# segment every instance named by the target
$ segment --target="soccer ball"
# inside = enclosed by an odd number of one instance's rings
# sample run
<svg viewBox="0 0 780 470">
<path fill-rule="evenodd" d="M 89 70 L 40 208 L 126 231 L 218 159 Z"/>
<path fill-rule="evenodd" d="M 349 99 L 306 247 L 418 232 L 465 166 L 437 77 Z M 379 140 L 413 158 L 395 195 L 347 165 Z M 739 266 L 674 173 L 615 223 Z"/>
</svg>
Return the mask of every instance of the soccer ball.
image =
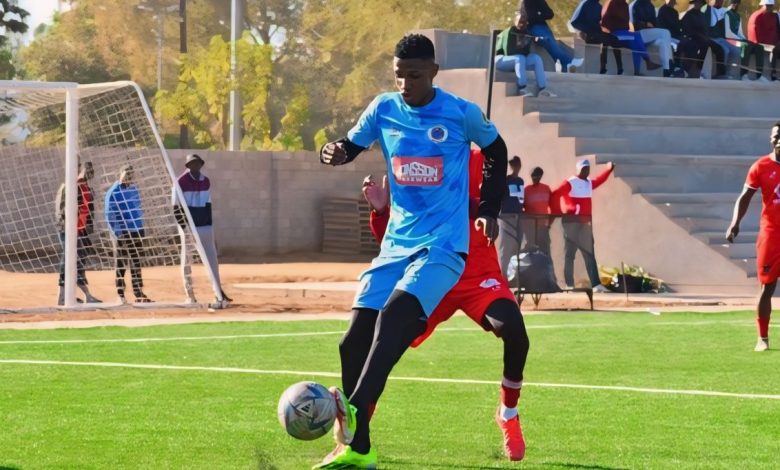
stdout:
<svg viewBox="0 0 780 470">
<path fill-rule="evenodd" d="M 313 382 L 299 382 L 287 388 L 280 398 L 277 411 L 280 423 L 290 436 L 303 440 L 313 440 L 323 436 L 331 429 L 336 418 L 337 406 L 335 398 L 324 386 Z"/>
</svg>

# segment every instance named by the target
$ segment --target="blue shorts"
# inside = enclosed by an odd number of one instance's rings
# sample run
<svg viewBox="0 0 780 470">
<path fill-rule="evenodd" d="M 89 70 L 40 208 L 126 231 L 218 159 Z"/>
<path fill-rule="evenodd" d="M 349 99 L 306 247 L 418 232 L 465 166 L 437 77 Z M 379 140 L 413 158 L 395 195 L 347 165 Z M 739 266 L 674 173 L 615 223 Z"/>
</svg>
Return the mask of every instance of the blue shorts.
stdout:
<svg viewBox="0 0 780 470">
<path fill-rule="evenodd" d="M 363 308 L 382 310 L 394 290 L 400 290 L 413 295 L 418 299 L 427 318 L 429 317 L 446 294 L 458 281 L 465 267 L 465 261 L 458 253 L 433 247 L 423 249 L 409 256 L 395 257 L 380 256 L 374 259 L 370 268 L 361 274 L 359 287 L 352 308 Z"/>
</svg>

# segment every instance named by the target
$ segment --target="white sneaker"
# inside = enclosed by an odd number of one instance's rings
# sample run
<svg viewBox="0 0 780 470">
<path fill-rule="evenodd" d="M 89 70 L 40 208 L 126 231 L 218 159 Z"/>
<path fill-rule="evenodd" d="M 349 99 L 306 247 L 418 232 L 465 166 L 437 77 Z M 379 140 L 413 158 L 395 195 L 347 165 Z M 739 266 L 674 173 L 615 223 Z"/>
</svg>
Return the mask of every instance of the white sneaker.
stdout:
<svg viewBox="0 0 780 470">
<path fill-rule="evenodd" d="M 185 300 L 184 302 L 185 304 L 190 305 L 197 304 L 197 301 L 195 297 L 193 296 L 188 296 Z"/>
<path fill-rule="evenodd" d="M 759 352 L 767 351 L 769 348 L 769 343 L 768 339 L 765 340 L 761 338 L 759 338 L 755 347 L 754 351 Z"/>
<path fill-rule="evenodd" d="M 595 293 L 605 293 L 609 292 L 603 285 L 599 284 L 599 285 L 593 287 L 592 290 Z"/>
<path fill-rule="evenodd" d="M 128 303 L 126 299 L 127 298 L 123 296 L 119 296 L 118 298 L 118 302 L 120 305 L 124 305 Z"/>
<path fill-rule="evenodd" d="M 532 92 L 530 92 L 527 88 L 523 88 L 518 90 L 518 96 L 523 97 L 532 97 L 534 96 Z"/>
<path fill-rule="evenodd" d="M 537 96 L 540 97 L 549 97 L 553 98 L 558 96 L 557 95 L 546 89 L 543 89 L 539 91 Z"/>
<path fill-rule="evenodd" d="M 567 72 L 570 73 L 575 73 L 577 69 L 577 68 L 581 67 L 584 63 L 584 58 L 574 58 L 567 66 Z"/>
</svg>

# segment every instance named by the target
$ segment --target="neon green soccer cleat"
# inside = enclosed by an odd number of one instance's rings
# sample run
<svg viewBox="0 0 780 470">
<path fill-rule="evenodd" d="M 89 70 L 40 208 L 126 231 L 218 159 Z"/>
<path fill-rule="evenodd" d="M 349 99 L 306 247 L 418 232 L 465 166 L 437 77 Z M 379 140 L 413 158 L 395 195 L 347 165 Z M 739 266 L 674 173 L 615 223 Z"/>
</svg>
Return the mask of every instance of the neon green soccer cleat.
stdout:
<svg viewBox="0 0 780 470">
<path fill-rule="evenodd" d="M 377 456 L 376 452 L 373 448 L 369 450 L 368 454 L 361 454 L 352 450 L 350 446 L 345 446 L 341 452 L 336 454 L 331 453 L 319 464 L 315 465 L 312 469 L 348 469 L 352 468 L 361 469 L 370 469 L 375 470 L 377 467 Z"/>
<path fill-rule="evenodd" d="M 352 442 L 356 428 L 356 408 L 350 404 L 345 394 L 338 387 L 330 387 L 329 390 L 336 400 L 337 410 L 337 416 L 334 424 L 333 431 L 334 438 L 338 444 L 348 445 Z"/>
</svg>

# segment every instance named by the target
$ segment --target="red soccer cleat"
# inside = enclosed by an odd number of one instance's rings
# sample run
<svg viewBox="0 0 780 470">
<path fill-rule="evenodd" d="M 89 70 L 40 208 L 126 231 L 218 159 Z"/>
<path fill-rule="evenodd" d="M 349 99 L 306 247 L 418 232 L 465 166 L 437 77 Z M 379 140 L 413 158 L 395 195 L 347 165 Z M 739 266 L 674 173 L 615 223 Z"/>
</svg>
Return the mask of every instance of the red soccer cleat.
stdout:
<svg viewBox="0 0 780 470">
<path fill-rule="evenodd" d="M 526 446 L 518 415 L 506 421 L 500 416 L 500 407 L 496 414 L 496 422 L 503 434 L 504 442 L 504 451 L 510 461 L 519 461 L 523 459 L 525 454 Z"/>
</svg>

